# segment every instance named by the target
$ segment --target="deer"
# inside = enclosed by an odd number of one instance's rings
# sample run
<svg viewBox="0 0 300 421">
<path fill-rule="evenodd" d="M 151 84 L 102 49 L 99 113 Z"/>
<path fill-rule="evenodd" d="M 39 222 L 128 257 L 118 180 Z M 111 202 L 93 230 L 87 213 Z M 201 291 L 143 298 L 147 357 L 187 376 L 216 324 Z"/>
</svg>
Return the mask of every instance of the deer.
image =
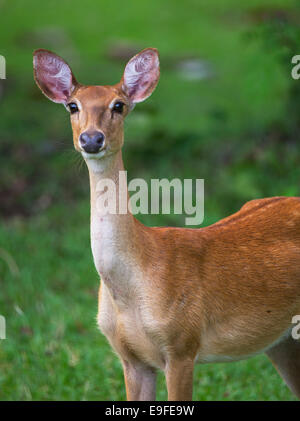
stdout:
<svg viewBox="0 0 300 421">
<path fill-rule="evenodd" d="M 130 212 L 102 213 L 96 204 L 103 192 L 99 185 L 103 179 L 112 180 L 118 192 L 124 194 L 129 204 L 128 186 L 119 184 L 119 173 L 124 170 L 122 151 L 124 140 L 124 119 L 136 105 L 150 96 L 156 87 L 160 76 L 159 54 L 156 48 L 146 48 L 131 58 L 126 65 L 120 81 L 114 85 L 85 85 L 78 83 L 67 62 L 54 53 L 44 49 L 35 50 L 33 56 L 34 78 L 41 91 L 53 102 L 63 104 L 70 113 L 74 147 L 82 156 L 88 168 L 90 188 L 90 229 L 91 247 L 94 263 L 100 278 L 97 321 L 100 329 L 119 358 L 123 369 L 127 400 L 155 401 L 156 395 L 156 375 L 159 370 L 164 372 L 169 401 L 191 401 L 193 397 L 193 376 L 195 364 L 239 361 L 263 353 L 267 355 L 291 391 L 300 399 L 300 343 L 291 334 L 293 317 L 300 313 L 300 199 L 296 197 L 272 197 L 250 200 L 237 212 L 209 226 L 193 228 L 181 227 L 149 227 L 144 225 Z"/>
</svg>

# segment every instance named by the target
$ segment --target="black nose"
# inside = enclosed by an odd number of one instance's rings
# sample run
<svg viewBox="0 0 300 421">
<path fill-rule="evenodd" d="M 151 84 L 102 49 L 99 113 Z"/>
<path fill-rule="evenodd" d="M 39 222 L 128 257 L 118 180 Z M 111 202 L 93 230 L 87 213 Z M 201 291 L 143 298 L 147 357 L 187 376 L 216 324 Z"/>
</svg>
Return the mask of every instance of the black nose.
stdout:
<svg viewBox="0 0 300 421">
<path fill-rule="evenodd" d="M 95 131 L 97 132 L 85 132 L 80 135 L 79 139 L 81 146 L 85 152 L 90 153 L 98 153 L 101 148 L 103 147 L 104 141 L 104 134 L 101 132 Z"/>
</svg>

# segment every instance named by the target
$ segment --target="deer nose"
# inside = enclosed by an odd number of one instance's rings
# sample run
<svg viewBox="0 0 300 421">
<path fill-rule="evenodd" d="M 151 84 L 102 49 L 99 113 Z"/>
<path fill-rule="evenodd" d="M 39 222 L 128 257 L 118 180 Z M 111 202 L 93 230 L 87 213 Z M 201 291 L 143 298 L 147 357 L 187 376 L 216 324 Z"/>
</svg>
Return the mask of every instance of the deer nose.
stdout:
<svg viewBox="0 0 300 421">
<path fill-rule="evenodd" d="M 98 153 L 101 148 L 103 147 L 104 141 L 105 138 L 103 133 L 98 131 L 96 132 L 85 132 L 81 134 L 79 138 L 80 144 L 84 151 L 88 153 Z"/>
</svg>

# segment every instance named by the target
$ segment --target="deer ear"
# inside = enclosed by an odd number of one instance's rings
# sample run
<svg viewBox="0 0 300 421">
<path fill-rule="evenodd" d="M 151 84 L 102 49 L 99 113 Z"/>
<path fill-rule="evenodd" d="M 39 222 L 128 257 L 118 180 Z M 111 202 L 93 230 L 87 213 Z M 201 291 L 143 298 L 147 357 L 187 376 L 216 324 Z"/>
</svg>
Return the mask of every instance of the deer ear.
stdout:
<svg viewBox="0 0 300 421">
<path fill-rule="evenodd" d="M 59 56 L 47 50 L 39 49 L 34 52 L 33 59 L 34 77 L 38 86 L 47 97 L 54 102 L 66 104 L 70 96 L 77 84 L 76 80 L 68 64 Z"/>
<path fill-rule="evenodd" d="M 133 104 L 143 101 L 152 94 L 158 82 L 160 73 L 159 66 L 159 60 L 158 51 L 153 48 L 148 48 L 133 57 L 126 65 L 122 81 L 123 83 L 122 88 Z"/>
</svg>

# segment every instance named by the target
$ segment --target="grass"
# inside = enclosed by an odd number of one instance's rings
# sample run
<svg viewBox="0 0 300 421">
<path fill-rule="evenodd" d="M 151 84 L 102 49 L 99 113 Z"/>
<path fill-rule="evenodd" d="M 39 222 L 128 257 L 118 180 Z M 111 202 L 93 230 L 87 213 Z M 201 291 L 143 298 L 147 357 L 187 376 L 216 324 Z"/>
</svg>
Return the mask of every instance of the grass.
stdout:
<svg viewBox="0 0 300 421">
<path fill-rule="evenodd" d="M 79 169 L 71 143 L 71 132 L 67 116 L 62 107 L 50 103 L 39 93 L 32 80 L 32 51 L 36 48 L 49 48 L 64 56 L 71 64 L 78 79 L 85 83 L 114 83 L 121 77 L 124 59 L 112 60 L 110 53 L 120 40 L 139 47 L 156 46 L 161 53 L 162 74 L 158 89 L 146 103 L 138 106 L 127 122 L 124 158 L 129 177 L 154 177 L 205 178 L 205 226 L 237 210 L 246 200 L 271 195 L 299 195 L 300 157 L 297 141 L 299 132 L 292 132 L 295 122 L 287 111 L 293 86 L 290 77 L 290 62 L 282 62 L 286 47 L 275 41 L 270 47 L 258 30 L 265 24 L 256 17 L 264 11 L 283 11 L 289 17 L 299 12 L 295 1 L 237 1 L 185 2 L 173 1 L 131 2 L 127 4 L 118 0 L 101 4 L 93 1 L 56 1 L 44 3 L 42 10 L 36 0 L 10 2 L 1 0 L 0 11 L 4 18 L 0 29 L 2 54 L 7 60 L 7 80 L 1 83 L 5 93 L 0 99 L 1 128 L 0 133 L 0 208 L 2 217 L 0 225 L 0 314 L 7 318 L 7 339 L 0 341 L 0 400 L 125 400 L 121 365 L 96 325 L 98 277 L 93 265 L 89 241 L 89 192 L 87 172 L 84 167 Z M 259 356 L 244 362 L 197 366 L 194 381 L 194 400 L 295 400 L 265 356 Z M 210 77 L 194 81 L 183 79 L 177 65 L 189 55 L 209 63 L 212 69 Z M 183 216 L 147 216 L 140 219 L 148 225 L 183 225 Z M 167 399 L 164 380 L 161 374 L 158 380 L 158 399 Z"/>
</svg>

